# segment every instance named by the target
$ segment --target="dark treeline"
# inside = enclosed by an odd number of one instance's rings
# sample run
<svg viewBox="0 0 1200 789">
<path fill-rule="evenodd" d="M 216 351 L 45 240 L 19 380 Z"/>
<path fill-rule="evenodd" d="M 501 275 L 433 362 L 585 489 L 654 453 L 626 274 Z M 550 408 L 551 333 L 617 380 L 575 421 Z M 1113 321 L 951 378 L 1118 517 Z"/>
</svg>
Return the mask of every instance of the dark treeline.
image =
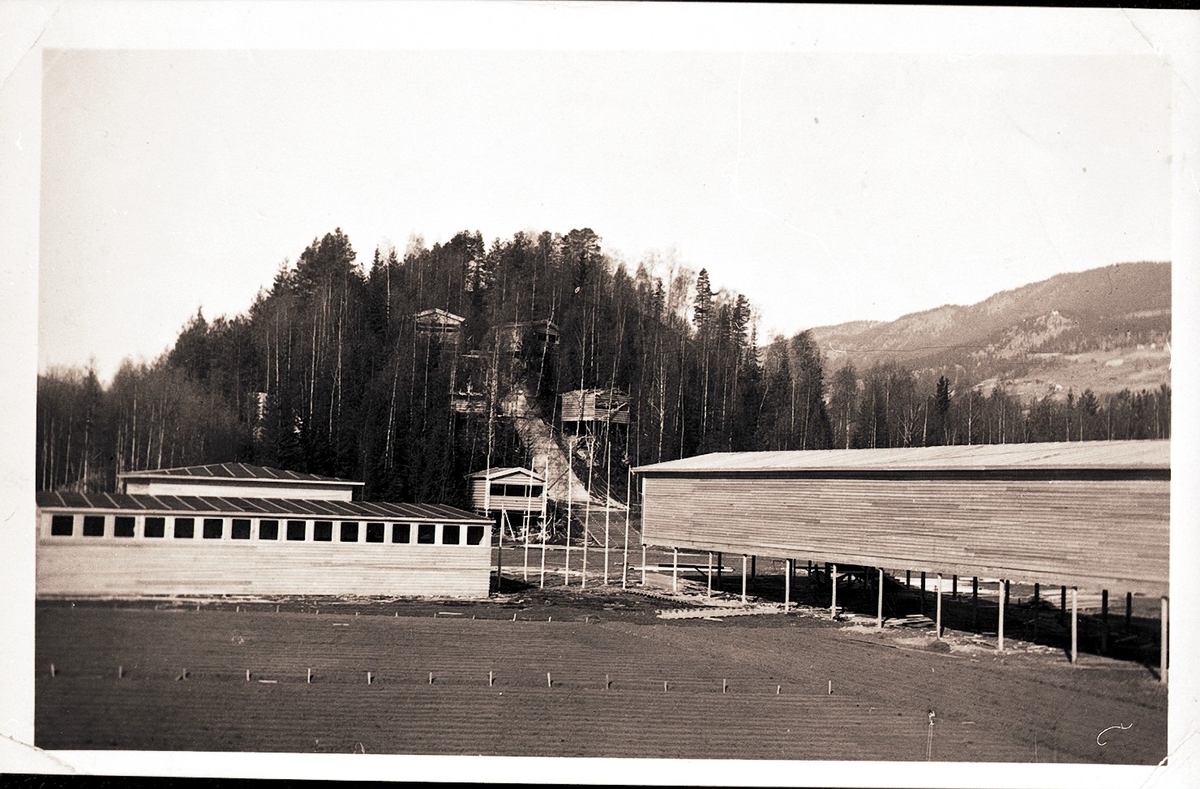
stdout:
<svg viewBox="0 0 1200 789">
<path fill-rule="evenodd" d="M 479 233 L 464 232 L 430 248 L 417 238 L 402 257 L 393 249 L 377 249 L 368 268 L 359 263 L 349 240 L 339 229 L 312 242 L 292 265 L 286 263 L 245 314 L 208 321 L 198 310 L 167 354 L 147 365 L 126 361 L 106 388 L 91 370 L 53 370 L 39 377 L 37 416 L 38 488 L 113 490 L 117 474 L 128 470 L 230 461 L 242 461 L 365 481 L 366 498 L 467 504 L 465 474 L 488 465 L 527 465 L 531 460 L 504 411 L 512 393 L 528 392 L 546 420 L 557 420 L 558 393 L 584 388 L 617 389 L 630 395 L 631 425 L 608 436 L 614 493 L 622 489 L 626 466 L 718 451 L 1165 437 L 1169 434 L 1169 389 L 1112 396 L 1103 403 L 1091 393 L 1023 404 L 1004 394 L 933 382 L 898 367 L 874 367 L 861 376 L 845 367 L 826 382 L 822 355 L 807 332 L 759 346 L 752 306 L 742 294 L 712 290 L 707 274 L 652 255 L 631 270 L 602 251 L 598 235 L 586 227 L 561 234 L 524 232 L 486 244 Z M 459 340 L 420 333 L 413 315 L 434 307 L 464 317 Z M 549 319 L 561 331 L 556 347 L 534 343 L 527 323 Z M 518 354 L 508 353 L 501 338 L 512 323 L 523 336 Z M 454 407 L 455 393 L 481 396 L 482 408 L 466 411 Z"/>
</svg>

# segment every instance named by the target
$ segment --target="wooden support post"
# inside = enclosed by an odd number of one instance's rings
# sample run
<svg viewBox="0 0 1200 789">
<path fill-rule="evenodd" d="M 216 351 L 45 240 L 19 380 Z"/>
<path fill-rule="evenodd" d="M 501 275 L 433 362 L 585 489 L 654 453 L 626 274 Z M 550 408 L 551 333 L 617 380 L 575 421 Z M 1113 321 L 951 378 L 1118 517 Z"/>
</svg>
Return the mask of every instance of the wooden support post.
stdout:
<svg viewBox="0 0 1200 789">
<path fill-rule="evenodd" d="M 936 603 L 936 616 L 935 623 L 936 637 L 939 641 L 942 637 L 943 632 L 942 623 L 942 606 L 943 584 L 942 574 L 938 573 L 937 578 Z"/>
<path fill-rule="evenodd" d="M 1125 628 L 1128 633 L 1132 628 L 1132 593 L 1127 591 L 1126 598 L 1125 621 Z"/>
<path fill-rule="evenodd" d="M 1034 583 L 1034 601 L 1033 610 L 1034 608 L 1033 633 L 1035 642 L 1038 636 L 1040 619 L 1040 583 Z"/>
<path fill-rule="evenodd" d="M 1101 646 L 1100 650 L 1101 654 L 1107 654 L 1109 633 L 1108 600 L 1108 589 L 1102 590 L 1102 603 L 1101 618 L 1102 622 L 1101 637 Z"/>
<path fill-rule="evenodd" d="M 952 599 L 958 600 L 958 575 L 956 574 L 952 576 Z"/>
<path fill-rule="evenodd" d="M 791 586 L 792 566 L 793 560 L 788 558 L 785 562 L 786 573 L 785 577 L 784 602 L 784 610 L 785 616 L 789 611 L 791 602 Z"/>
<path fill-rule="evenodd" d="M 709 551 L 708 556 L 707 589 L 707 597 L 712 598 L 712 592 L 713 554 Z"/>
<path fill-rule="evenodd" d="M 744 553 L 742 556 L 742 572 L 741 576 L 742 586 L 741 596 L 743 605 L 747 604 L 747 565 L 748 557 Z"/>
<path fill-rule="evenodd" d="M 627 588 L 628 561 L 629 551 L 630 509 L 630 499 L 632 484 L 632 473 L 631 468 L 627 471 L 627 482 L 624 537 L 623 552 L 622 589 Z"/>
<path fill-rule="evenodd" d="M 541 528 L 542 532 L 539 580 L 539 588 L 544 590 L 545 584 L 546 558 L 547 546 L 548 529 L 544 516 L 541 521 Z"/>
<path fill-rule="evenodd" d="M 647 548 L 645 544 L 642 545 L 641 570 L 641 583 L 644 587 L 646 583 L 646 558 Z"/>
<path fill-rule="evenodd" d="M 920 574 L 920 611 L 921 615 L 925 615 L 926 611 L 925 607 L 926 585 L 926 572 L 922 571 Z"/>
<path fill-rule="evenodd" d="M 1005 585 L 1002 579 L 998 584 L 998 633 L 997 650 L 1003 653 L 1004 647 L 1004 616 L 1005 608 L 1003 599 Z"/>
<path fill-rule="evenodd" d="M 1077 587 L 1072 587 L 1071 592 L 1071 646 L 1070 659 L 1072 664 L 1077 663 L 1078 643 L 1078 616 Z"/>
<path fill-rule="evenodd" d="M 978 576 L 972 578 L 972 630 L 978 630 Z"/>
<path fill-rule="evenodd" d="M 678 592 L 678 548 L 673 548 L 672 582 L 672 592 Z"/>
<path fill-rule="evenodd" d="M 591 500 L 590 497 L 591 486 L 589 484 L 589 500 L 586 505 L 585 516 L 582 539 L 583 539 L 583 547 L 581 569 L 581 589 L 586 588 L 589 547 L 590 519 Z M 590 465 L 589 467 L 589 483 L 590 481 Z"/>
<path fill-rule="evenodd" d="M 1167 682 L 1168 664 L 1168 637 L 1169 633 L 1168 626 L 1169 602 L 1168 597 L 1164 596 L 1161 599 L 1160 633 L 1160 675 L 1159 680 L 1162 684 Z"/>
<path fill-rule="evenodd" d="M 837 616 L 837 565 L 832 563 L 830 572 L 831 594 L 831 620 L 836 620 Z"/>
<path fill-rule="evenodd" d="M 877 613 L 877 629 L 882 630 L 883 624 L 883 605 L 884 583 L 884 572 L 883 568 L 878 568 Z"/>
</svg>

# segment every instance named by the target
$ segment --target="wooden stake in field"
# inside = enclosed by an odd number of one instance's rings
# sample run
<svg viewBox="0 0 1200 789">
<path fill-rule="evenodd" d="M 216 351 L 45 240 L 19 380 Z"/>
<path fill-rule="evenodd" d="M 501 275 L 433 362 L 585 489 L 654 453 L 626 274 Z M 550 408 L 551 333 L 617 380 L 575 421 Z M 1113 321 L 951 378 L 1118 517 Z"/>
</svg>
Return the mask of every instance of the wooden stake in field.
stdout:
<svg viewBox="0 0 1200 789">
<path fill-rule="evenodd" d="M 307 674 L 306 683 L 311 685 L 313 676 L 311 668 L 307 668 Z"/>
</svg>

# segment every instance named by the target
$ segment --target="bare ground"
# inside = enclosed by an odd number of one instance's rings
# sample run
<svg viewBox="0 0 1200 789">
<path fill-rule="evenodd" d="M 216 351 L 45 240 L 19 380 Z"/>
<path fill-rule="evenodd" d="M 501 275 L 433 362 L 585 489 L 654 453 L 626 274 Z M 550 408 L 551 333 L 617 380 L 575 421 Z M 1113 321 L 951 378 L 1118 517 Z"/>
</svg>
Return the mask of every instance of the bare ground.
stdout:
<svg viewBox="0 0 1200 789">
<path fill-rule="evenodd" d="M 496 599 L 476 602 L 309 598 L 259 600 L 44 602 L 37 609 L 35 744 L 50 749 L 212 750 L 638 757 L 998 761 L 1154 764 L 1166 755 L 1166 690 L 1142 664 L 1088 654 L 1073 667 L 1056 647 L 1017 640 L 1001 655 L 984 635 L 955 630 L 939 642 L 929 628 L 897 627 L 878 632 L 865 618 L 835 624 L 814 604 L 789 614 L 662 620 L 657 611 L 706 603 L 702 596 L 674 597 L 661 586 L 642 595 L 611 588 L 510 588 Z"/>
</svg>

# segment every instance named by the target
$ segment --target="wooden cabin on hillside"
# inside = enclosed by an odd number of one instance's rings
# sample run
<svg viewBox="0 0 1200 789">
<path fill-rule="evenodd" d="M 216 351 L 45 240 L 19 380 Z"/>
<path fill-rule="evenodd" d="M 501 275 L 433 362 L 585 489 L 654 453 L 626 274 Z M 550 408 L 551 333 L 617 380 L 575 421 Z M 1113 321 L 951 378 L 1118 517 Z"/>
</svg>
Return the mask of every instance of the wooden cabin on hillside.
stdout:
<svg viewBox="0 0 1200 789">
<path fill-rule="evenodd" d="M 609 424 L 628 425 L 630 421 L 630 399 L 628 395 L 616 389 L 585 389 L 561 393 L 561 419 L 565 431 L 568 424 Z"/>
<path fill-rule="evenodd" d="M 497 342 L 502 353 L 517 354 L 533 352 L 549 351 L 557 346 L 560 334 L 559 327 L 548 318 L 534 321 L 515 322 L 500 325 L 496 329 Z"/>
<path fill-rule="evenodd" d="M 441 338 L 446 341 L 457 343 L 461 336 L 465 318 L 439 308 L 431 308 L 415 313 L 413 317 L 417 334 L 421 336 Z"/>
</svg>

